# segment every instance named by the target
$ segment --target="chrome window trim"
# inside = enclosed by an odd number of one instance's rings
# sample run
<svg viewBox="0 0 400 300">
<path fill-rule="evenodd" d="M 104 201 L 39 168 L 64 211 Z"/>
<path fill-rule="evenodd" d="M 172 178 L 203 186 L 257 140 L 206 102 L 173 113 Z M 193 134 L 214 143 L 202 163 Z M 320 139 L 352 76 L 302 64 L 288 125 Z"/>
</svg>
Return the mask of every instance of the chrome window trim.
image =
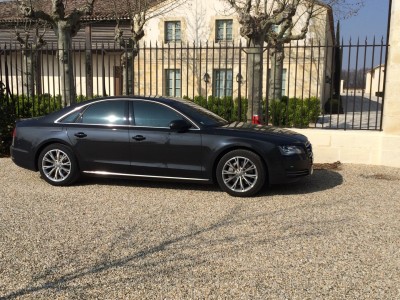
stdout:
<svg viewBox="0 0 400 300">
<path fill-rule="evenodd" d="M 144 175 L 134 174 L 118 173 L 103 171 L 84 171 L 82 172 L 88 174 L 101 175 L 105 175 L 105 176 L 109 175 L 120 176 L 128 177 L 147 178 L 167 179 L 189 180 L 194 181 L 209 181 L 209 179 L 194 178 L 180 177 L 159 176 L 153 175 Z"/>
<path fill-rule="evenodd" d="M 102 99 L 97 101 L 81 105 L 77 107 L 71 111 L 63 115 L 53 122 L 57 124 L 74 125 L 81 125 L 96 126 L 119 127 L 139 128 L 160 129 L 171 129 L 168 127 L 162 127 L 140 126 L 133 125 L 107 124 L 84 123 L 63 123 L 59 121 L 77 110 L 80 110 L 86 106 L 101 102 L 108 101 L 111 99 Z M 190 122 L 196 128 L 190 128 L 189 131 L 195 131 L 200 130 L 200 127 L 193 121 L 191 119 L 174 108 L 164 103 L 159 102 L 147 99 L 134 99 L 136 98 L 128 99 L 120 98 L 115 98 L 110 101 L 115 101 L 121 100 L 126 101 L 141 101 L 154 103 L 158 104 L 163 105 L 173 110 L 182 116 Z"/>
<path fill-rule="evenodd" d="M 60 120 L 77 111 L 78 110 L 82 109 L 85 106 L 80 106 L 78 107 L 77 107 L 71 111 L 63 115 L 54 121 L 55 124 L 77 124 L 75 123 L 64 123 L 60 122 Z"/>
</svg>

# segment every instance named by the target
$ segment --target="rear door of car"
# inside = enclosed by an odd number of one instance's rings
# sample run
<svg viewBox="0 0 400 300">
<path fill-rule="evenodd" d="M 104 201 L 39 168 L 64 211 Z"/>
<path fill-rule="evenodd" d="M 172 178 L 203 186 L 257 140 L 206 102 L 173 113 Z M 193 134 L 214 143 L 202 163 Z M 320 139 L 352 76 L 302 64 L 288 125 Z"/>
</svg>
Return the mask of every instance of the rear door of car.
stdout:
<svg viewBox="0 0 400 300">
<path fill-rule="evenodd" d="M 169 106 L 157 102 L 146 100 L 134 100 L 131 104 L 131 118 L 132 126 L 130 130 L 131 148 L 131 165 L 133 173 L 149 176 L 200 179 L 204 179 L 202 155 L 202 138 L 201 133 L 195 126 L 184 132 L 177 132 L 170 129 L 169 124 L 175 120 L 184 120 L 188 121 L 184 116 Z"/>
<path fill-rule="evenodd" d="M 98 171 L 118 173 L 125 173 L 130 171 L 130 148 L 128 113 L 129 102 L 126 100 L 105 100 L 88 105 L 83 111 L 75 123 L 66 125 L 69 139 L 70 139 L 73 149 L 77 156 L 82 171 Z"/>
</svg>

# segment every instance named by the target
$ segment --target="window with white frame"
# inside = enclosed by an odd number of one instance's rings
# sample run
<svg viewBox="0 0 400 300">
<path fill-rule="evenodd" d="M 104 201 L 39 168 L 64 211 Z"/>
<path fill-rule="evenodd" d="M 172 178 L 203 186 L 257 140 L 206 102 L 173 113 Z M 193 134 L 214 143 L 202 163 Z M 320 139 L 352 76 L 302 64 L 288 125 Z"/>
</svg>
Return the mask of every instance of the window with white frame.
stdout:
<svg viewBox="0 0 400 300">
<path fill-rule="evenodd" d="M 165 24 L 165 41 L 166 43 L 173 42 L 180 42 L 181 40 L 181 22 L 179 21 L 166 21 Z"/>
<path fill-rule="evenodd" d="M 287 69 L 283 69 L 282 72 L 282 95 L 285 96 L 286 96 L 286 87 Z"/>
<path fill-rule="evenodd" d="M 282 26 L 280 25 L 273 24 L 272 27 L 272 32 L 273 30 L 276 34 L 280 34 L 282 29 Z M 288 33 L 287 31 L 286 31 L 283 36 L 286 37 Z"/>
<path fill-rule="evenodd" d="M 233 37 L 232 34 L 233 20 L 216 20 L 216 42 L 225 41 L 232 41 Z"/>
<path fill-rule="evenodd" d="M 287 74 L 287 70 L 288 69 L 284 68 L 282 70 L 282 79 L 281 77 L 282 83 L 282 95 L 285 96 L 286 96 L 286 88 Z M 271 69 L 269 69 L 268 72 L 268 77 L 272 76 L 270 75 L 271 73 Z"/>
<path fill-rule="evenodd" d="M 166 89 L 165 92 L 167 96 L 176 97 L 181 97 L 181 70 L 179 69 L 166 69 L 165 72 L 165 85 Z"/>
<path fill-rule="evenodd" d="M 213 77 L 214 77 L 213 81 L 214 85 L 214 96 L 219 98 L 228 97 L 232 97 L 233 93 L 233 70 L 231 69 L 215 69 L 214 72 Z"/>
</svg>

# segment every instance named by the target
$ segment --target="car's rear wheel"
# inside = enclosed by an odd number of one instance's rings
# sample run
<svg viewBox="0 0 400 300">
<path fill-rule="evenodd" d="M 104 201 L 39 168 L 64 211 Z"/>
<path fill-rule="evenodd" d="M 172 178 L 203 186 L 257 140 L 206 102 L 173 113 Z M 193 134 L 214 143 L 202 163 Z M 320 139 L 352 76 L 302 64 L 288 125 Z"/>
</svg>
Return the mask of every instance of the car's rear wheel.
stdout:
<svg viewBox="0 0 400 300">
<path fill-rule="evenodd" d="M 43 178 L 49 183 L 56 186 L 66 186 L 71 184 L 77 180 L 79 176 L 78 164 L 72 151 L 69 147 L 61 144 L 53 144 L 48 146 L 43 150 L 39 156 L 38 164 L 40 172 Z"/>
<path fill-rule="evenodd" d="M 255 195 L 263 186 L 265 182 L 265 168 L 259 156 L 253 152 L 246 150 L 233 150 L 222 157 L 218 163 L 216 173 L 217 180 L 221 188 L 229 194 L 233 196 L 246 197 Z"/>
</svg>

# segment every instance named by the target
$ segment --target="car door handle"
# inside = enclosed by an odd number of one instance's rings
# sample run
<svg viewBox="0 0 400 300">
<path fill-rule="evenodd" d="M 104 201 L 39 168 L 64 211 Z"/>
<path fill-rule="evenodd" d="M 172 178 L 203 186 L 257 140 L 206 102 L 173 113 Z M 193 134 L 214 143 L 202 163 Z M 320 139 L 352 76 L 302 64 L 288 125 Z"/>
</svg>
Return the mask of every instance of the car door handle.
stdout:
<svg viewBox="0 0 400 300">
<path fill-rule="evenodd" d="M 147 139 L 143 136 L 141 135 L 137 135 L 131 138 L 137 141 L 141 141 Z"/>
<path fill-rule="evenodd" d="M 86 134 L 82 132 L 77 132 L 79 133 L 75 133 L 74 135 L 79 138 L 83 138 L 88 136 Z"/>
</svg>

